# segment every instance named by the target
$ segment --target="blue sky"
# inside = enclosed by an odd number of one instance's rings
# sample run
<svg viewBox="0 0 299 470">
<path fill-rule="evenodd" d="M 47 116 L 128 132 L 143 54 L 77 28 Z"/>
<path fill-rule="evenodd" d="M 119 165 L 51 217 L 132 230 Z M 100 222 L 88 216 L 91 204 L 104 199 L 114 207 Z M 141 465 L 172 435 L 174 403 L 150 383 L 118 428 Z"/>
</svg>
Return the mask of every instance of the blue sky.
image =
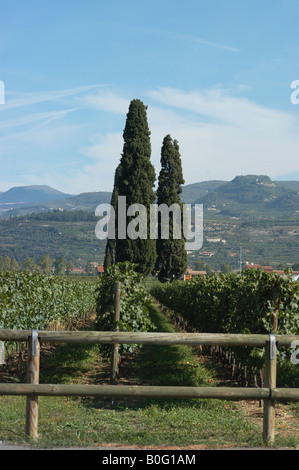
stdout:
<svg viewBox="0 0 299 470">
<path fill-rule="evenodd" d="M 299 106 L 291 102 L 291 82 L 299 79 L 298 0 L 150 0 L 109 0 L 59 0 L 2 0 L 0 8 L 0 79 L 5 87 L 5 103 L 0 105 L 0 192 L 17 185 L 46 184 L 62 191 L 74 194 L 89 191 L 112 190 L 115 169 L 119 161 L 123 144 L 122 134 L 130 100 L 139 97 L 148 107 L 148 120 L 151 131 L 152 161 L 158 174 L 160 167 L 160 152 L 164 136 L 169 134 L 179 142 L 186 184 L 215 179 L 230 180 L 239 174 L 266 174 L 275 179 L 299 179 Z"/>
</svg>

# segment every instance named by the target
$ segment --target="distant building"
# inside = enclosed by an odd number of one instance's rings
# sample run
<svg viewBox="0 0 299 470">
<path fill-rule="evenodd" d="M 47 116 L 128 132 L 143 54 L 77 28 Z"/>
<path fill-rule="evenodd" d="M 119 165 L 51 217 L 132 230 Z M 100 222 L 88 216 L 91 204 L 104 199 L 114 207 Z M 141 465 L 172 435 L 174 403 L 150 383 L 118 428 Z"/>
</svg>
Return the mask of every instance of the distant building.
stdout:
<svg viewBox="0 0 299 470">
<path fill-rule="evenodd" d="M 189 268 L 188 267 L 187 272 L 184 276 L 184 280 L 190 280 L 192 277 L 197 276 L 206 276 L 206 271 L 196 271 L 191 268 Z"/>
<path fill-rule="evenodd" d="M 204 256 L 212 257 L 215 253 L 216 252 L 206 251 L 200 251 L 200 254 Z"/>
<path fill-rule="evenodd" d="M 86 274 L 86 270 L 83 268 L 73 268 L 73 270 L 72 270 L 74 274 Z"/>
<path fill-rule="evenodd" d="M 284 270 L 275 270 L 273 267 L 269 266 L 262 266 L 257 264 L 253 264 L 247 263 L 246 265 L 246 269 L 257 269 L 265 271 L 263 272 L 273 273 L 271 272 L 276 273 L 282 276 L 285 274 Z M 292 271 L 292 274 L 293 280 L 298 280 L 299 278 L 299 271 Z"/>
<path fill-rule="evenodd" d="M 104 267 L 105 266 L 97 266 L 96 269 L 96 274 L 99 275 L 103 274 L 105 272 Z"/>
</svg>

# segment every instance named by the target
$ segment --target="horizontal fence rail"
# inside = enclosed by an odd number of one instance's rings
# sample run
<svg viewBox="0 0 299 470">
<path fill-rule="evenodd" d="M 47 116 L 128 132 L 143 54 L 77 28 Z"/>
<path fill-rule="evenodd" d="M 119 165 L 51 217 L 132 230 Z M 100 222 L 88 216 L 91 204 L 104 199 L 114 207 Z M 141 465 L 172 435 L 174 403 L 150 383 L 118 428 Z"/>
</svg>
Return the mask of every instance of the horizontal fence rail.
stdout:
<svg viewBox="0 0 299 470">
<path fill-rule="evenodd" d="M 131 397 L 174 398 L 212 398 L 230 400 L 237 400 L 248 399 L 253 400 L 270 399 L 280 400 L 299 401 L 299 388 L 285 389 L 280 389 L 237 387 L 232 388 L 226 387 L 213 387 L 153 386 L 89 385 L 39 384 L 34 385 L 28 384 L 18 384 L 2 383 L 0 386 L 0 395 L 19 396 L 28 396 L 32 395 L 45 396 L 75 396 L 82 397 L 86 396 L 99 397 Z"/>
<path fill-rule="evenodd" d="M 265 334 L 236 334 L 192 333 L 158 333 L 145 332 L 141 333 L 135 332 L 71 331 L 46 331 L 38 331 L 39 340 L 42 342 L 63 343 L 88 343 L 111 344 L 150 344 L 169 345 L 173 344 L 237 346 L 265 347 L 267 341 L 269 341 L 269 335 Z M 8 330 L 0 329 L 0 341 L 18 341 L 27 342 L 31 336 L 32 330 Z M 277 346 L 289 347 L 293 341 L 299 341 L 299 335 L 275 335 L 275 339 Z"/>
<path fill-rule="evenodd" d="M 26 396 L 26 433 L 33 438 L 37 438 L 38 402 L 38 396 L 81 396 L 104 397 L 124 397 L 173 398 L 189 398 L 196 399 L 200 398 L 232 400 L 264 400 L 263 438 L 266 443 L 271 443 L 274 439 L 275 400 L 299 401 L 299 388 L 285 388 L 281 389 L 276 387 L 276 350 L 277 346 L 290 347 L 293 341 L 299 341 L 299 335 L 235 334 L 191 333 L 147 333 L 108 331 L 62 331 L 10 330 L 0 329 L 0 341 L 7 342 L 28 342 L 28 384 L 0 383 L 0 395 Z M 175 344 L 265 347 L 265 387 L 260 388 L 246 387 L 208 387 L 152 386 L 106 385 L 89 385 L 39 384 L 40 346 L 41 342 L 48 343 L 94 343 L 115 345 L 120 344 L 142 344 L 171 345 Z"/>
<path fill-rule="evenodd" d="M 270 398 L 270 390 L 266 388 L 257 388 L 247 389 L 242 387 L 238 388 L 219 387 L 215 388 L 209 387 L 153 386 L 105 385 L 89 385 L 39 384 L 35 385 L 27 384 L 0 384 L 0 395 L 28 396 L 32 395 L 47 396 L 68 396 L 117 397 L 160 398 L 212 398 L 232 400 L 241 399 L 265 399 Z"/>
</svg>

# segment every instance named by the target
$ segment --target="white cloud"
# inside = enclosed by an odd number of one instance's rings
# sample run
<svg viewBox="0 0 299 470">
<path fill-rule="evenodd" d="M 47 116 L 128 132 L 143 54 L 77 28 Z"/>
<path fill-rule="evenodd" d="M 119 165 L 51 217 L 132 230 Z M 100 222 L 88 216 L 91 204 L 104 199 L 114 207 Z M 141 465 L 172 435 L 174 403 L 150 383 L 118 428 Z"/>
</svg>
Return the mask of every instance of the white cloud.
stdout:
<svg viewBox="0 0 299 470">
<path fill-rule="evenodd" d="M 218 88 L 201 91 L 186 92 L 168 88 L 160 88 L 147 94 L 159 104 L 155 106 L 163 106 L 176 115 L 177 120 L 172 113 L 172 130 L 159 126 L 159 135 L 165 132 L 170 134 L 179 141 L 186 183 L 191 183 L 208 179 L 230 179 L 239 174 L 255 174 L 262 173 L 272 176 L 286 171 L 290 172 L 298 169 L 298 156 L 299 137 L 297 132 L 299 121 L 297 116 L 283 112 L 266 108 L 244 98 L 237 98 Z M 151 122 L 153 130 L 156 123 Z"/>
<path fill-rule="evenodd" d="M 87 94 L 82 97 L 78 97 L 77 100 L 82 106 L 115 113 L 120 114 L 126 114 L 130 103 L 130 99 L 126 99 L 108 90 L 103 91 L 92 94 Z"/>
</svg>

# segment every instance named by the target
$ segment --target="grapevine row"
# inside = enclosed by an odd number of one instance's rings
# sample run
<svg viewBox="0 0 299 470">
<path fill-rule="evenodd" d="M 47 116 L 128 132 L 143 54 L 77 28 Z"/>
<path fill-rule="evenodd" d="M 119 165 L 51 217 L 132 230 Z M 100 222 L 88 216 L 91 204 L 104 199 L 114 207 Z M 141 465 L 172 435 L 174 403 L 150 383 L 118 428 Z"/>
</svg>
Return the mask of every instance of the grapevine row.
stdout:
<svg viewBox="0 0 299 470">
<path fill-rule="evenodd" d="M 45 275 L 36 273 L 24 272 L 10 273 L 12 272 L 0 272 L 0 328 L 9 329 L 35 329 L 42 330 L 52 324 L 59 323 L 65 326 L 69 326 L 74 318 L 79 318 L 87 312 L 93 309 L 95 304 L 95 283 L 81 281 L 76 279 Z"/>
<path fill-rule="evenodd" d="M 289 275 L 281 276 L 276 273 L 268 273 L 259 270 L 251 269 L 240 274 L 214 275 L 210 277 L 199 276 L 187 281 L 175 281 L 171 283 L 159 284 L 152 288 L 151 294 L 161 303 L 173 311 L 186 327 L 198 332 L 215 333 L 237 333 L 266 334 L 275 331 L 280 334 L 299 334 L 299 283 L 292 280 Z M 236 356 L 241 362 L 256 372 L 261 369 L 263 362 L 263 349 L 251 348 L 233 348 Z M 277 314 L 278 324 L 274 324 L 275 314 Z"/>
</svg>

